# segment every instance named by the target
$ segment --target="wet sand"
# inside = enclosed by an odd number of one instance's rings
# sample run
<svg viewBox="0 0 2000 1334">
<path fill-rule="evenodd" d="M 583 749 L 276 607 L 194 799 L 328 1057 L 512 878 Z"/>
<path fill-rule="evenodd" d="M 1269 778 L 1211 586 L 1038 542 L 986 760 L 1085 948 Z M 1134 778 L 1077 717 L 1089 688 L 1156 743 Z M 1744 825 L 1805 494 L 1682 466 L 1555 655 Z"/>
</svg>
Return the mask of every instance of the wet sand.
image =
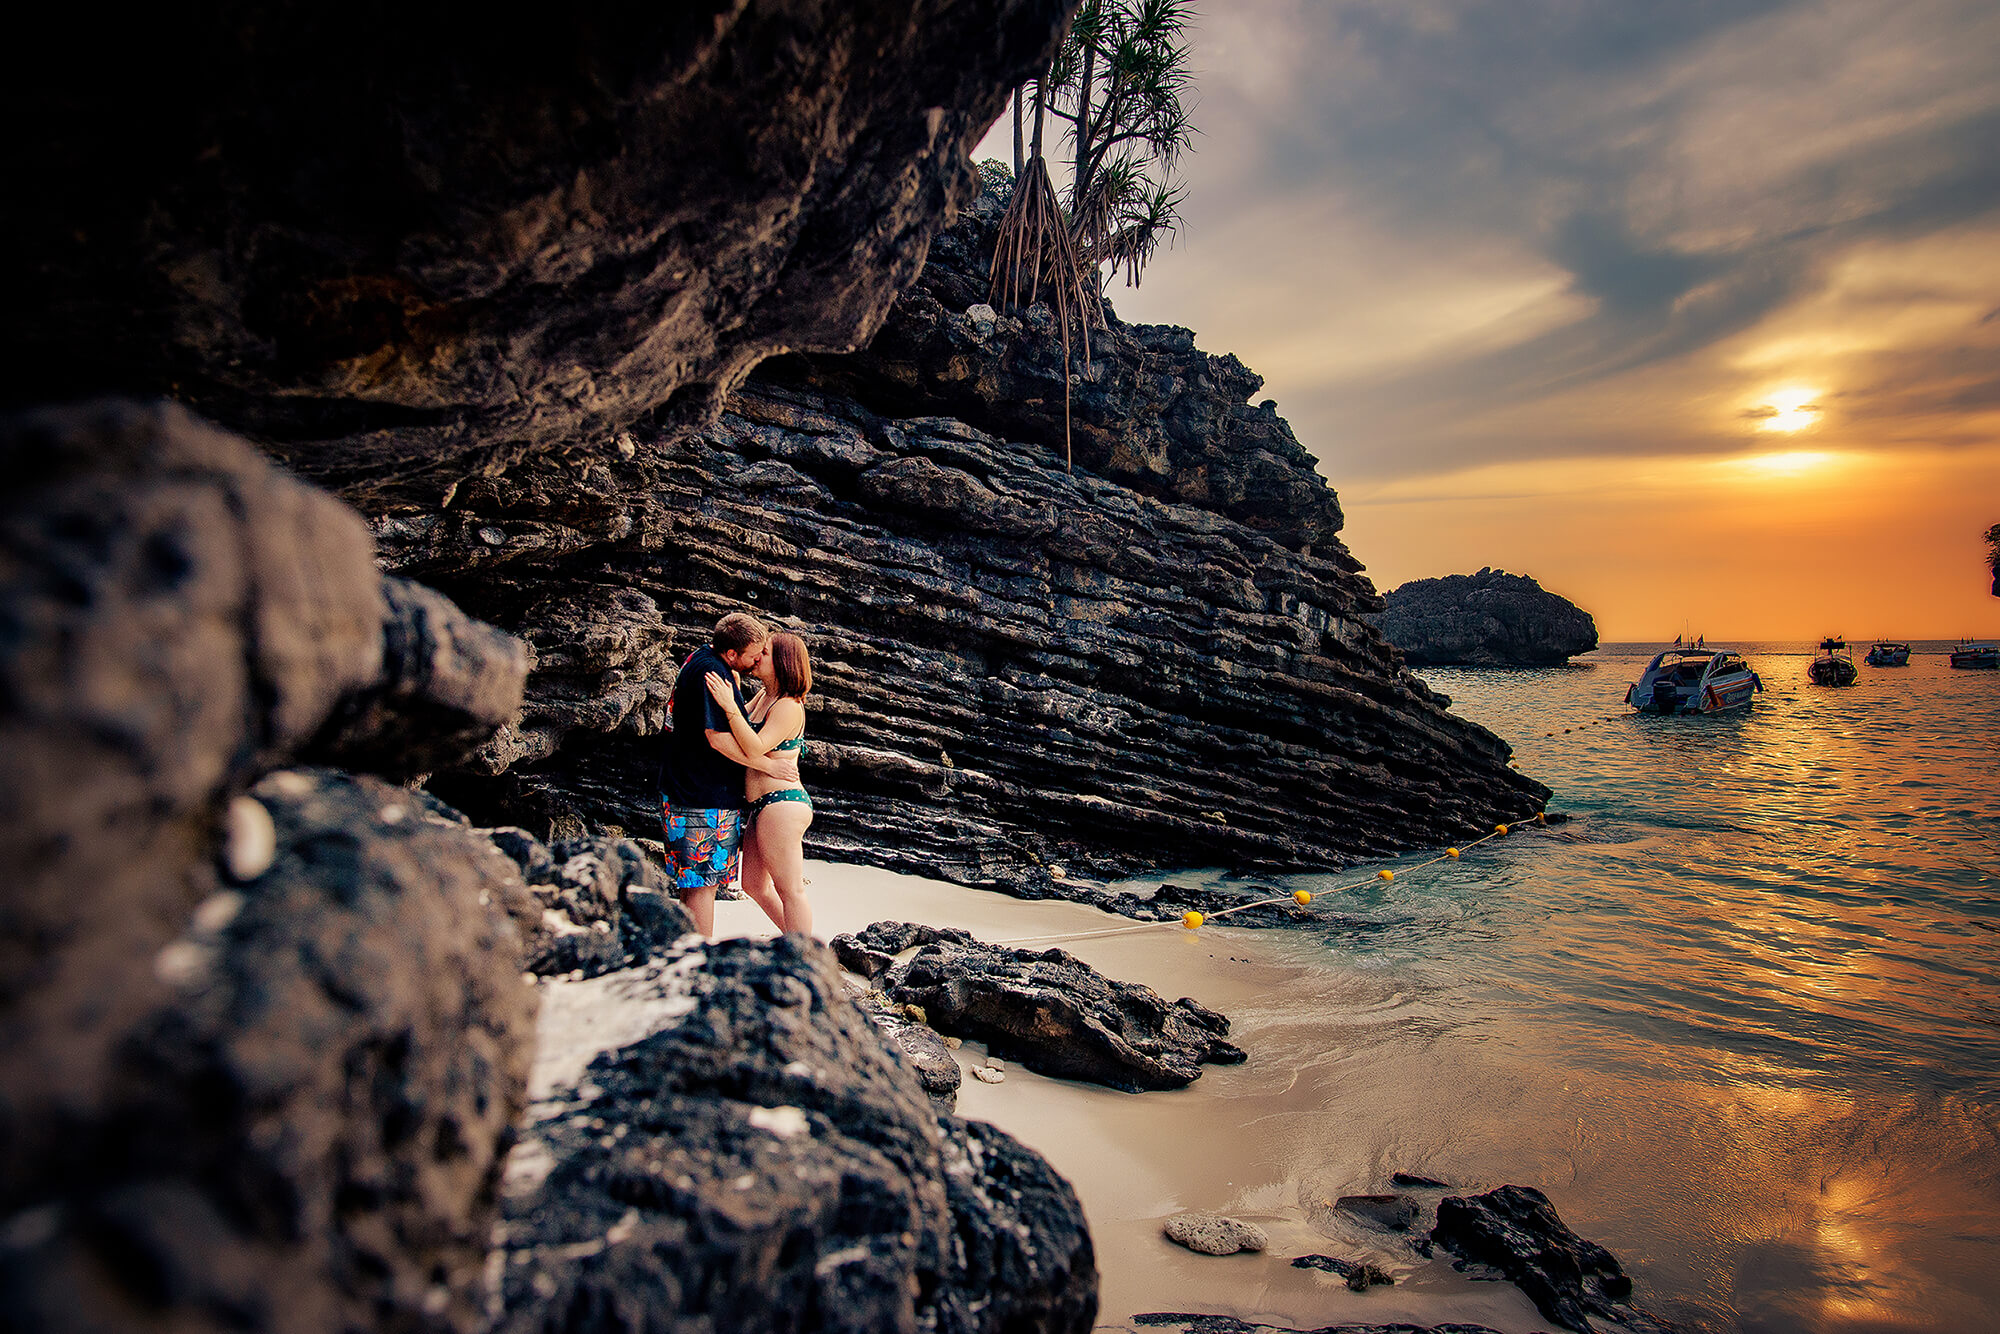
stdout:
<svg viewBox="0 0 2000 1334">
<path fill-rule="evenodd" d="M 1125 1329 L 1132 1314 L 1155 1311 L 1214 1313 L 1301 1330 L 1347 1322 L 1478 1323 L 1511 1334 L 1547 1328 L 1547 1322 L 1512 1284 L 1470 1281 L 1451 1269 L 1448 1257 L 1425 1261 L 1400 1237 L 1349 1224 L 1322 1203 L 1342 1194 L 1388 1191 L 1390 1170 L 1424 1171 L 1423 1161 L 1382 1161 L 1374 1130 L 1357 1126 L 1353 1154 L 1329 1153 L 1324 1138 L 1341 1133 L 1337 1096 L 1330 1107 L 1325 1082 L 1258 1048 L 1260 1026 L 1295 1008 L 1300 991 L 1328 986 L 1326 975 L 1287 958 L 1281 934 L 1212 926 L 1191 933 L 1175 924 L 1122 935 L 1056 943 L 1110 976 L 1150 986 L 1170 999 L 1186 995 L 1231 1017 L 1233 1039 L 1250 1053 L 1243 1066 L 1211 1067 L 1187 1090 L 1130 1094 L 1039 1076 L 1008 1062 L 1005 1082 L 991 1086 L 967 1075 L 957 1103 L 960 1114 L 998 1125 L 1046 1156 L 1074 1185 L 1090 1223 L 1102 1279 L 1099 1329 Z M 864 867 L 808 862 L 816 932 L 823 940 L 883 919 L 965 928 L 983 940 L 1108 929 L 1131 923 L 1077 904 L 1037 902 Z M 1186 1210 L 1220 1212 L 1256 1223 L 1272 1238 L 1267 1253 L 1219 1258 L 1194 1254 L 1163 1239 L 1163 1220 Z M 1397 1277 L 1397 1285 L 1354 1294 L 1334 1275 L 1291 1267 L 1291 1257 L 1315 1253 L 1376 1263 Z M 718 936 L 769 936 L 772 924 L 747 900 L 717 904 Z M 969 1041 L 957 1052 L 962 1068 L 984 1059 L 983 1045 Z M 1264 1004 L 1272 995 L 1289 998 L 1284 1008 Z M 1348 1166 L 1329 1174 L 1329 1159 Z"/>
</svg>

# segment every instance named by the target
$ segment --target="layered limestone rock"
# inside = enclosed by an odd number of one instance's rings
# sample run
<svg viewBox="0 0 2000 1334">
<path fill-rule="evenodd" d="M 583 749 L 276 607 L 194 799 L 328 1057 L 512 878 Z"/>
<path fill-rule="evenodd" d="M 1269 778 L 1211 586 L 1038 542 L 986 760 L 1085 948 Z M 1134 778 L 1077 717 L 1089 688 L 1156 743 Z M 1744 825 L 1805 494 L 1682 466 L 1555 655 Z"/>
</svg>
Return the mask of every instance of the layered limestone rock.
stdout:
<svg viewBox="0 0 2000 1334">
<path fill-rule="evenodd" d="M 1054 869 L 1112 874 L 1165 863 L 1298 869 L 1458 839 L 1538 810 L 1546 791 L 1509 768 L 1506 745 L 1449 713 L 1364 618 L 1382 605 L 1337 536 L 1339 505 L 1276 413 L 1244 403 L 1257 380 L 1233 360 L 1202 354 L 1185 331 L 1120 325 L 1092 336 L 1094 388 L 1078 380 L 1076 470 L 1061 466 L 1060 347 L 1037 322 L 944 303 L 979 294 L 977 250 L 1001 204 L 991 190 L 935 247 L 935 261 L 866 355 L 789 361 L 747 382 L 715 425 L 690 434 L 639 423 L 603 451 L 586 444 L 459 485 L 449 508 L 380 512 L 375 532 L 389 567 L 434 584 L 535 644 L 540 660 L 522 722 L 481 757 L 485 774 L 440 776 L 436 789 L 481 817 L 560 835 L 606 825 L 636 833 L 656 825 L 653 780 L 673 670 L 724 611 L 749 607 L 805 634 L 816 658 L 804 778 L 815 796 L 814 852 L 1034 892 L 1061 886 Z"/>
<path fill-rule="evenodd" d="M 1552 666 L 1598 647 L 1598 633 L 1592 616 L 1560 596 L 1542 589 L 1535 579 L 1485 568 L 1474 574 L 1415 580 L 1387 594 L 1383 611 L 1372 621 L 1413 665 Z"/>
</svg>

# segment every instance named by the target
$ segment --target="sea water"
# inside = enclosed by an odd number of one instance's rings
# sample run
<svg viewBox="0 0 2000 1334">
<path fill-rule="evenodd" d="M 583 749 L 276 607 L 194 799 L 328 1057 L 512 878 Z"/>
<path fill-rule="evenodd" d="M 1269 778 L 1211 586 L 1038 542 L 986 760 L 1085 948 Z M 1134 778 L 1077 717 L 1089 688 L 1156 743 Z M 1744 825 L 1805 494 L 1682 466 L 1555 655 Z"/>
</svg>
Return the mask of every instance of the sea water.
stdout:
<svg viewBox="0 0 2000 1334">
<path fill-rule="evenodd" d="M 1421 673 L 1460 713 L 1511 742 L 1518 769 L 1546 783 L 1567 822 L 1482 843 L 1461 858 L 1372 882 L 1320 899 L 1326 927 L 1266 934 L 1270 952 L 1311 960 L 1324 984 L 1268 998 L 1233 1019 L 1318 1109 L 1287 1128 L 1289 1170 L 1301 1201 L 1400 1169 L 1430 1173 L 1466 1190 L 1513 1182 L 1541 1187 L 1574 1230 L 1611 1248 L 1637 1280 L 1639 1303 L 1698 1329 L 1760 1331 L 2000 1330 L 2000 674 L 1949 669 L 1943 645 L 1921 643 L 1907 668 L 1861 667 L 1859 684 L 1842 690 L 1810 685 L 1804 645 L 1741 647 L 1765 685 L 1751 709 L 1704 717 L 1640 717 L 1620 703 L 1656 646 L 1611 645 L 1560 670 L 1431 669 Z M 1324 891 L 1355 881 L 1354 873 L 1284 878 L 1279 888 Z M 1247 889 L 1222 875 L 1179 874 L 1178 882 Z"/>
</svg>

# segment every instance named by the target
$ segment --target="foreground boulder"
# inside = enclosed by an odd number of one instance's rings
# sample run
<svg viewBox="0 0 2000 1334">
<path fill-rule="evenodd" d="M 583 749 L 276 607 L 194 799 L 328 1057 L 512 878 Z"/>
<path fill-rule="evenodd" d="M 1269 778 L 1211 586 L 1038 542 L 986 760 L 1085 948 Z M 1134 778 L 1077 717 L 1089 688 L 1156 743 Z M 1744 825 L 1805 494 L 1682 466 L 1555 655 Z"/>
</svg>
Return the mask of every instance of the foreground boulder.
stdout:
<svg viewBox="0 0 2000 1334">
<path fill-rule="evenodd" d="M 1627 1304 L 1633 1285 L 1609 1251 L 1576 1235 L 1563 1223 L 1543 1193 L 1530 1187 L 1506 1185 L 1478 1197 L 1446 1197 L 1440 1201 L 1431 1240 L 1466 1259 L 1495 1267 L 1517 1284 L 1547 1318 L 1580 1334 L 1590 1334 L 1592 1316 L 1614 1321 L 1626 1328 L 1651 1334 L 1670 1334 L 1671 1326 Z"/>
<path fill-rule="evenodd" d="M 636 972 L 545 986 L 545 1016 L 526 1142 L 514 1152 L 501 1242 L 503 1331 L 542 1334 L 615 1328 L 672 1331 L 1085 1331 L 1096 1315 L 1096 1275 L 1091 1244 L 1075 1195 L 1042 1159 L 993 1128 L 938 1115 L 910 1071 L 845 996 L 838 969 L 823 948 L 792 936 L 769 942 L 689 943 Z"/>
<path fill-rule="evenodd" d="M 13 1006 L 4 1029 L 10 1054 L 92 1041 L 92 1080 L 8 1080 L 4 1124 L 11 1159 L 1 1198 L 0 1273 L 8 1328 L 48 1331 L 479 1329 L 483 1320 L 482 1278 L 502 1155 L 524 1101 L 536 993 L 522 983 L 520 945 L 506 909 L 527 896 L 513 863 L 467 827 L 428 812 L 405 791 L 371 779 L 294 769 L 271 775 L 242 798 L 223 855 L 234 877 L 191 868 L 207 892 L 191 909 L 178 906 L 183 880 L 157 881 L 154 899 L 120 906 L 176 933 L 159 947 L 93 979 L 107 1002 L 95 1027 L 34 1027 L 35 1010 Z M 37 1107 L 22 1096 L 31 1088 L 63 1102 Z"/>
<path fill-rule="evenodd" d="M 427 620 L 481 645 L 443 670 L 419 643 L 393 634 L 409 586 L 386 592 L 365 525 L 345 506 L 274 467 L 247 444 L 172 407 L 106 402 L 0 420 L 0 611 L 0 865 L 8 869 L 8 927 L 0 939 L 0 1209 L 58 1196 L 81 1138 L 70 1127 L 100 1122 L 135 1034 L 181 1004 L 178 990 L 154 965 L 214 894 L 261 874 L 271 854 L 221 856 L 238 837 L 270 841 L 269 816 L 242 806 L 243 831 L 224 818 L 232 798 L 259 775 L 317 747 L 380 750 L 385 730 L 434 760 L 460 758 L 520 702 L 526 653 L 433 595 L 424 600 Z M 490 874 L 473 866 L 425 870 L 426 882 L 459 886 Z M 451 719 L 448 737 L 412 730 L 420 718 Z M 413 822 L 423 807 L 413 795 L 398 802 Z M 360 959 L 337 954 L 329 979 Z"/>
<path fill-rule="evenodd" d="M 1415 665 L 1530 666 L 1563 665 L 1571 656 L 1595 649 L 1599 641 L 1593 617 L 1565 599 L 1543 589 L 1533 578 L 1483 568 L 1478 573 L 1412 581 L 1386 594 L 1384 610 L 1373 619 L 1379 630 Z"/>
<path fill-rule="evenodd" d="M 881 989 L 892 1001 L 920 1007 L 929 1023 L 943 1032 L 986 1042 L 991 1053 L 1051 1077 L 1078 1079 L 1128 1091 L 1184 1087 L 1200 1076 L 1203 1063 L 1232 1064 L 1245 1060 L 1245 1052 L 1225 1040 L 1229 1020 L 1185 997 L 1169 1003 L 1148 988 L 1110 979 L 1060 949 L 1035 951 L 986 945 L 953 930 L 927 942 L 907 961 L 881 973 Z M 866 960 L 868 953 L 893 954 L 914 930 L 905 923 L 878 923 L 859 934 L 844 952 Z"/>
</svg>

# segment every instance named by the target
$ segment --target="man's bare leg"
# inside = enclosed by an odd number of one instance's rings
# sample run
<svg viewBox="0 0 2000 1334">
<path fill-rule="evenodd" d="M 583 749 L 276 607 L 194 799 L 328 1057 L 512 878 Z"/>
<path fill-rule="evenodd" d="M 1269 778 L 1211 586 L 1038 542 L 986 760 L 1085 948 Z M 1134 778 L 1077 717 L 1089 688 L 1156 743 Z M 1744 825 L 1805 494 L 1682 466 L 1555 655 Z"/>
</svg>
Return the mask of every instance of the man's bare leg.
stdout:
<svg viewBox="0 0 2000 1334">
<path fill-rule="evenodd" d="M 757 839 L 747 836 L 741 842 L 741 887 L 746 895 L 759 906 L 782 933 L 786 929 L 785 906 L 774 889 L 772 878 L 759 849 Z"/>
<path fill-rule="evenodd" d="M 676 890 L 682 904 L 693 918 L 696 929 L 705 937 L 713 937 L 716 887 L 712 884 L 698 887 L 683 887 Z"/>
</svg>

